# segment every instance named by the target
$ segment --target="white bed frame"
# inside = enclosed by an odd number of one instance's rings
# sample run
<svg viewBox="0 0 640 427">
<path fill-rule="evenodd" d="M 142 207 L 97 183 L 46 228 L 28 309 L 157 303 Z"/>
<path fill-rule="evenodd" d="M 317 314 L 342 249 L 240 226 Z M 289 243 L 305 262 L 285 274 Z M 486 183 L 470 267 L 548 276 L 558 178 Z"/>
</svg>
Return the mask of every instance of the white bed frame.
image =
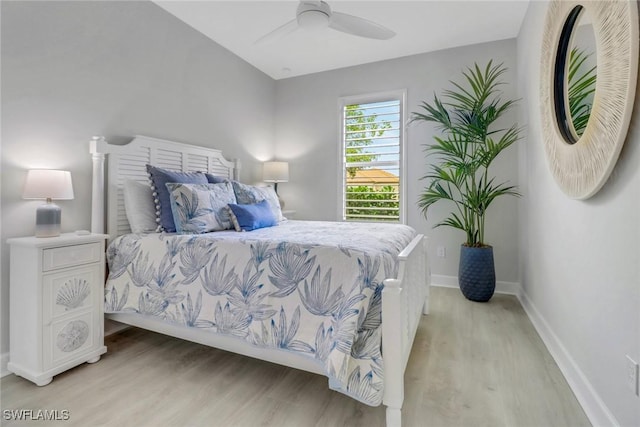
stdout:
<svg viewBox="0 0 640 427">
<path fill-rule="evenodd" d="M 111 239 L 130 232 L 125 212 L 122 187 L 125 179 L 132 179 L 144 182 L 148 181 L 145 165 L 149 164 L 170 169 L 186 171 L 203 171 L 238 180 L 238 163 L 226 160 L 218 150 L 141 136 L 137 136 L 127 145 L 113 145 L 106 142 L 103 137 L 94 137 L 90 143 L 93 165 L 91 230 L 95 233 L 108 233 Z M 386 407 L 386 423 L 389 427 L 401 425 L 401 410 L 404 398 L 404 374 L 421 314 L 428 314 L 430 274 L 426 255 L 426 237 L 418 234 L 399 255 L 400 265 L 397 279 L 387 279 L 382 294 L 382 348 L 384 368 L 384 392 L 383 403 Z M 243 341 L 194 328 L 188 328 L 132 313 L 106 314 L 110 319 L 130 325 L 252 357 L 319 374 L 326 375 L 315 360 L 294 353 L 255 347 Z M 107 163 L 106 187 L 105 182 L 105 159 Z"/>
</svg>

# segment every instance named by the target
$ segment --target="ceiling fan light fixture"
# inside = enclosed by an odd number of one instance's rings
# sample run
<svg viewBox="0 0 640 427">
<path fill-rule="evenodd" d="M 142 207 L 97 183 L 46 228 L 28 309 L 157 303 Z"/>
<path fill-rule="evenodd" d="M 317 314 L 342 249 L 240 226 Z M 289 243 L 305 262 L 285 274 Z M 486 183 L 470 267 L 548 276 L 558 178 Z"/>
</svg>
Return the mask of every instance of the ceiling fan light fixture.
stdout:
<svg viewBox="0 0 640 427">
<path fill-rule="evenodd" d="M 333 12 L 328 4 L 324 1 L 301 0 L 296 11 L 296 18 L 289 21 L 254 42 L 258 44 L 278 39 L 299 29 L 310 30 L 314 32 L 321 32 L 324 28 L 329 28 L 340 32 L 371 39 L 386 40 L 395 36 L 395 32 L 379 24 L 360 17 L 338 12 Z"/>
<path fill-rule="evenodd" d="M 308 10 L 298 14 L 297 19 L 298 24 L 301 28 L 310 30 L 326 28 L 329 24 L 330 20 L 329 15 L 319 10 Z"/>
</svg>

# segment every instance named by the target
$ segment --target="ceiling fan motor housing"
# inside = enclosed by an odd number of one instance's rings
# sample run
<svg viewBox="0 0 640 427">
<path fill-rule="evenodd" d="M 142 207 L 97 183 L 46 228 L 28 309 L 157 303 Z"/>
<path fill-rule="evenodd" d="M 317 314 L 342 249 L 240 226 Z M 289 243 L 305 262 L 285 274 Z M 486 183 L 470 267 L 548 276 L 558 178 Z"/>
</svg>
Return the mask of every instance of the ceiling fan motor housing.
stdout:
<svg viewBox="0 0 640 427">
<path fill-rule="evenodd" d="M 297 8 L 297 22 L 300 27 L 306 29 L 313 29 L 324 28 L 329 25 L 331 16 L 331 8 L 325 1 L 315 2 L 306 2 L 302 1 Z"/>
</svg>

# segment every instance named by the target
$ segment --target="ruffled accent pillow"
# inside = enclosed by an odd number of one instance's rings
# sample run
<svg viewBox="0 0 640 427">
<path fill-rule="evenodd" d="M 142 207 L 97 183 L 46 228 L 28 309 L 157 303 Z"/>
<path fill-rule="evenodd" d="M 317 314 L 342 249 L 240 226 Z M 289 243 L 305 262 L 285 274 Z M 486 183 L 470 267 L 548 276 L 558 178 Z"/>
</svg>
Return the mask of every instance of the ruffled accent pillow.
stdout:
<svg viewBox="0 0 640 427">
<path fill-rule="evenodd" d="M 251 204 L 229 204 L 227 208 L 230 214 L 231 220 L 236 231 L 250 231 L 262 228 L 274 226 L 278 223 L 267 200 L 263 200 L 262 202 Z"/>
<path fill-rule="evenodd" d="M 156 210 L 157 231 L 175 232 L 176 230 L 172 212 L 169 193 L 165 183 L 178 183 L 207 184 L 207 179 L 203 172 L 185 172 L 165 169 L 146 164 L 146 168 L 150 178 Z"/>
<path fill-rule="evenodd" d="M 268 186 L 264 187 L 259 187 L 243 184 L 236 181 L 232 181 L 234 190 L 238 204 L 242 205 L 253 204 L 266 200 L 277 222 L 284 220 L 281 209 L 280 203 L 273 187 Z"/>
<path fill-rule="evenodd" d="M 235 195 L 231 183 L 227 182 L 218 184 L 191 184 L 167 183 L 166 186 L 169 192 L 174 222 L 178 233 L 189 234 L 195 234 L 232 229 L 233 227 L 227 206 L 236 202 Z"/>
</svg>

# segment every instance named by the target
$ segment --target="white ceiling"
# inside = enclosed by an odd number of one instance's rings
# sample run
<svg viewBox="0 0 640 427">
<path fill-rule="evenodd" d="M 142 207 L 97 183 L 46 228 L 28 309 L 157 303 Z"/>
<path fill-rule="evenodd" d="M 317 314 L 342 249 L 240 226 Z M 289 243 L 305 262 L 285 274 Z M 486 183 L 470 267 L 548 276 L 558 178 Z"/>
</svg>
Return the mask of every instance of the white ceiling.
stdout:
<svg viewBox="0 0 640 427">
<path fill-rule="evenodd" d="M 396 36 L 389 40 L 372 40 L 346 34 L 327 28 L 317 31 L 298 30 L 275 42 L 255 44 L 256 40 L 295 17 L 298 1 L 247 1 L 243 0 L 227 1 L 157 1 L 157 4 L 189 25 L 275 79 L 280 79 L 459 46 L 517 37 L 529 0 L 494 1 L 428 0 L 418 1 L 328 0 L 332 10 L 365 18 L 396 31 Z"/>
</svg>

